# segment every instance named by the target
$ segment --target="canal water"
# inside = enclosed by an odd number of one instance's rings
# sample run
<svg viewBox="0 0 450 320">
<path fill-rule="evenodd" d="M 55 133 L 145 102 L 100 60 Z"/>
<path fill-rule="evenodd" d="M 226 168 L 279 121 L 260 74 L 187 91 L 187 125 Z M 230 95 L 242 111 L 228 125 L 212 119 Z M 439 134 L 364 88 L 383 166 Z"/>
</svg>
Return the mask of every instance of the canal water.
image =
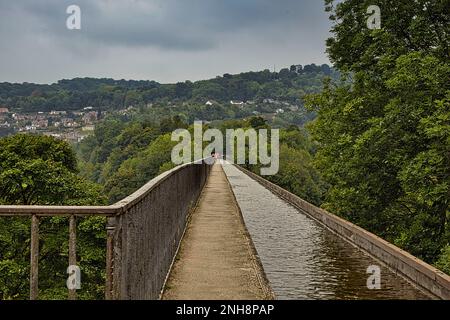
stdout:
<svg viewBox="0 0 450 320">
<path fill-rule="evenodd" d="M 277 299 L 429 299 L 429 296 L 396 274 L 366 253 L 342 239 L 275 195 L 232 165 L 223 165 L 224 170 L 229 180 L 241 210 L 248 230 L 251 236 L 269 281 Z M 381 289 L 367 289 L 367 281 L 370 275 L 367 271 L 368 266 L 379 266 L 381 270 Z"/>
</svg>

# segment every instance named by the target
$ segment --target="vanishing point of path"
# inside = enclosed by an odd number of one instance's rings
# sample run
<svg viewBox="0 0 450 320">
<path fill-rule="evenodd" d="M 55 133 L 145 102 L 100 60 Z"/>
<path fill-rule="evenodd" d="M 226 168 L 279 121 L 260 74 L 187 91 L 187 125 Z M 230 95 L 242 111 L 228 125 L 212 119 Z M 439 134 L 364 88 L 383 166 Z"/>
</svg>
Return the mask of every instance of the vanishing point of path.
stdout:
<svg viewBox="0 0 450 320">
<path fill-rule="evenodd" d="M 163 299 L 185 299 L 190 300 L 211 299 L 215 300 L 252 299 L 269 299 L 273 297 L 258 260 L 251 240 L 244 225 L 242 217 L 227 179 L 220 164 L 215 164 L 200 197 L 199 202 L 191 217 L 177 257 L 166 285 L 163 295 Z"/>
</svg>

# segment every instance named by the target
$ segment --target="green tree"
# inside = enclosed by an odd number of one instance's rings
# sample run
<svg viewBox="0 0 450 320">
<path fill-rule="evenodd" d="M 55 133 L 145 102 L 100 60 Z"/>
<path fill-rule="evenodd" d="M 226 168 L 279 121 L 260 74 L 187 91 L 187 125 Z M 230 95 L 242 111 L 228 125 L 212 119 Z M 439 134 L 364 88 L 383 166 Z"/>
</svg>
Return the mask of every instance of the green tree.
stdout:
<svg viewBox="0 0 450 320">
<path fill-rule="evenodd" d="M 77 176 L 77 168 L 75 154 L 68 144 L 50 137 L 21 134 L 0 139 L 0 204 L 21 205 L 100 205 L 106 203 L 100 187 Z M 24 299 L 28 297 L 29 256 L 30 256 L 29 240 L 30 218 L 21 218 L 5 217 L 0 220 L 0 299 Z M 68 295 L 65 283 L 66 278 L 68 238 L 68 223 L 66 218 L 41 218 L 40 227 L 40 293 L 43 298 L 64 298 Z M 83 288 L 80 292 L 81 298 L 98 298 L 103 297 L 105 257 L 105 222 L 103 218 L 80 219 L 78 227 L 78 252 L 83 281 Z"/>
<path fill-rule="evenodd" d="M 161 167 L 167 168 L 171 167 L 171 152 L 176 143 L 171 141 L 171 134 L 166 134 L 160 136 L 147 147 L 134 156 L 129 158 L 121 164 L 119 168 L 105 183 L 105 190 L 109 197 L 110 203 L 118 201 L 131 194 L 142 186 L 151 179 L 156 176 L 161 172 Z"/>
<path fill-rule="evenodd" d="M 327 41 L 329 56 L 344 75 L 344 83 L 325 82 L 323 93 L 309 96 L 307 105 L 318 113 L 318 117 L 310 128 L 319 145 L 316 162 L 325 179 L 331 186 L 327 194 L 324 207 L 382 236 L 428 262 L 435 263 L 442 251 L 450 243 L 449 224 L 450 164 L 448 155 L 450 148 L 449 127 L 450 123 L 449 92 L 450 67 L 448 61 L 448 1 L 413 1 L 407 2 L 346 0 L 333 7 L 333 1 L 327 0 L 328 8 L 335 23 L 333 30 L 334 36 Z M 369 4 L 378 4 L 382 10 L 382 30 L 369 30 L 365 25 L 367 17 L 366 10 Z"/>
</svg>

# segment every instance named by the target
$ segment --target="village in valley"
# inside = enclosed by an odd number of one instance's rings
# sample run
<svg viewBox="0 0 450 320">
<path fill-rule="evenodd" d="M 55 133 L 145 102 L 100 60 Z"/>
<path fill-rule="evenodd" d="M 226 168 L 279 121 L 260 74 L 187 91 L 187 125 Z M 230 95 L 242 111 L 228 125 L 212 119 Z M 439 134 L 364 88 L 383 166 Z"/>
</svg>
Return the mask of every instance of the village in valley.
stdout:
<svg viewBox="0 0 450 320">
<path fill-rule="evenodd" d="M 100 111 L 91 106 L 85 107 L 79 110 L 54 110 L 46 112 L 42 111 L 22 113 L 14 111 L 7 107 L 0 105 L 0 137 L 16 133 L 32 133 L 50 136 L 72 143 L 78 143 L 94 132 L 96 124 L 108 115 L 129 115 L 135 113 L 139 108 L 132 106 L 122 110 L 107 110 Z M 266 119 L 267 121 L 272 122 L 278 117 L 285 117 L 290 118 L 292 113 L 305 112 L 297 105 L 282 101 L 266 98 L 259 101 L 248 101 L 232 100 L 225 104 L 212 100 L 207 100 L 202 107 L 207 109 L 217 107 L 234 107 L 240 109 L 246 116 L 260 116 Z M 143 109 L 160 108 L 167 108 L 171 109 L 181 107 L 190 109 L 186 103 L 180 106 L 176 103 L 168 102 L 165 104 L 149 104 Z M 208 123 L 207 119 L 197 119 Z"/>
<path fill-rule="evenodd" d="M 18 132 L 35 133 L 51 136 L 70 142 L 79 142 L 94 131 L 96 123 L 104 116 L 106 112 L 99 112 L 90 107 L 86 107 L 79 111 L 58 111 L 27 113 L 21 113 L 13 112 L 6 107 L 0 105 L 0 136 L 2 136 Z"/>
</svg>

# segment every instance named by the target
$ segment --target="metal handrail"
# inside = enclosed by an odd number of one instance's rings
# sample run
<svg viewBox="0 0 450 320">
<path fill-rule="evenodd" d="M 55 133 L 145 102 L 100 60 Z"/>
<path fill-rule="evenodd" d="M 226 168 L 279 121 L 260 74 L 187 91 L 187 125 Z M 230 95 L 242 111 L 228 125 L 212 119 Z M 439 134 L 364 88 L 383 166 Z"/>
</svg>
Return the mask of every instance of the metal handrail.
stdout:
<svg viewBox="0 0 450 320">
<path fill-rule="evenodd" d="M 34 300 L 38 299 L 38 281 L 39 241 L 39 217 L 61 216 L 65 216 L 69 217 L 69 265 L 76 265 L 76 217 L 89 217 L 93 216 L 116 217 L 125 213 L 131 208 L 141 201 L 163 182 L 185 167 L 195 164 L 204 164 L 206 159 L 202 160 L 180 165 L 172 169 L 167 171 L 151 180 L 142 187 L 132 194 L 112 205 L 104 206 L 62 206 L 40 205 L 0 205 L 0 217 L 31 217 L 30 271 L 30 300 Z M 114 226 L 107 226 L 106 263 L 106 275 L 105 298 L 112 299 L 113 275 L 114 243 Z M 69 290 L 68 299 L 76 299 L 76 290 Z"/>
</svg>

